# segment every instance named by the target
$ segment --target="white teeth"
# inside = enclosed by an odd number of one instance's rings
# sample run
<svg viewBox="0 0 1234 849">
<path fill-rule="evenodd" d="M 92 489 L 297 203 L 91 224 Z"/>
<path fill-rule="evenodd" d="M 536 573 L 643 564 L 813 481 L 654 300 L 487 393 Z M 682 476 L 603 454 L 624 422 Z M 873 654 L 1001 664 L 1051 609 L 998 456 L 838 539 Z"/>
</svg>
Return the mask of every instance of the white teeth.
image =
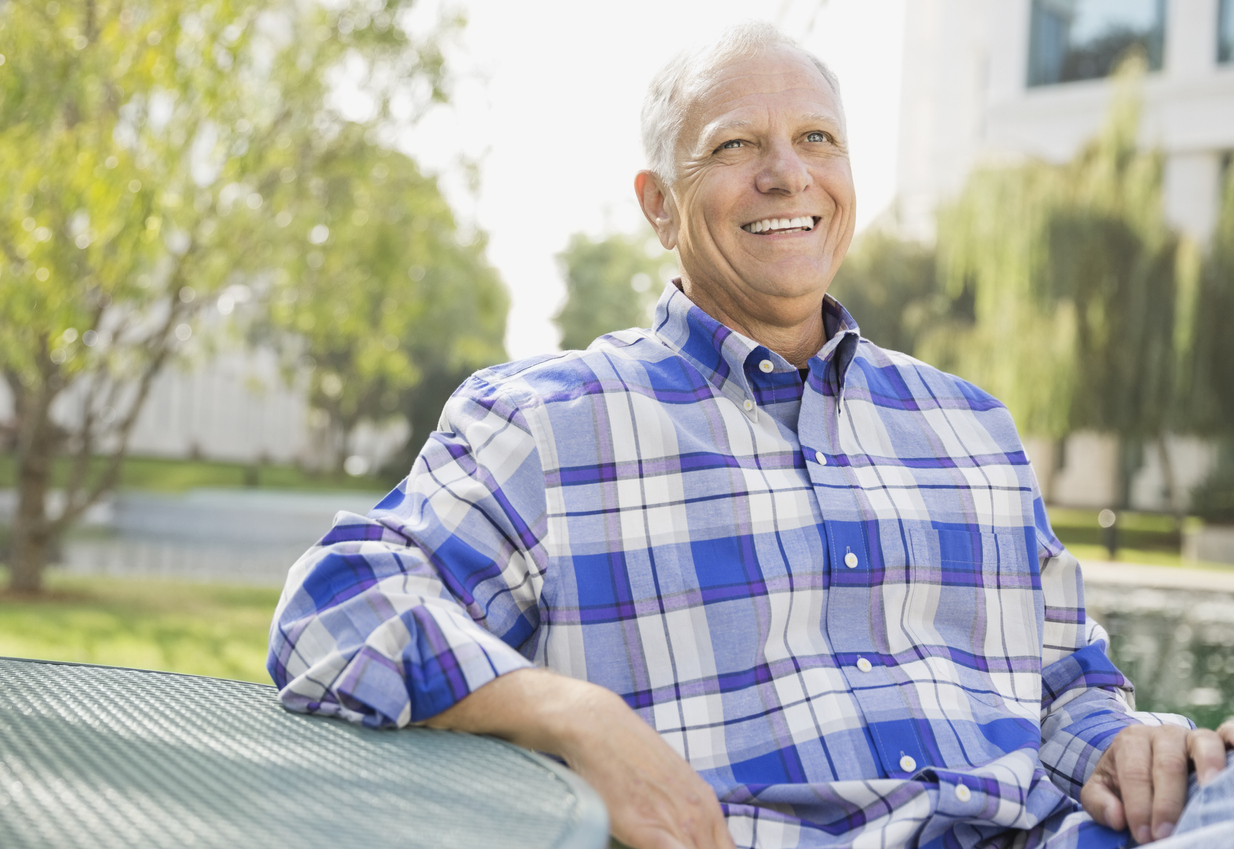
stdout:
<svg viewBox="0 0 1234 849">
<path fill-rule="evenodd" d="M 814 228 L 814 219 L 809 216 L 801 216 L 791 219 L 779 218 L 762 220 L 745 225 L 744 229 L 755 234 L 771 231 L 784 231 L 798 229 L 809 231 Z"/>
</svg>

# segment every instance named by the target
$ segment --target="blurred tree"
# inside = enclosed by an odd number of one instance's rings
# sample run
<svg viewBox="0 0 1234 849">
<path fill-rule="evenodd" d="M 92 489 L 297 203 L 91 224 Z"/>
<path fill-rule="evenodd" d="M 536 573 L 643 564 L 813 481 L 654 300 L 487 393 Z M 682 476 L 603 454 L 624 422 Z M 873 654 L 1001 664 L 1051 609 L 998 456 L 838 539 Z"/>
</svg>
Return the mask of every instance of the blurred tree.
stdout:
<svg viewBox="0 0 1234 849">
<path fill-rule="evenodd" d="M 0 182 L 8 188 L 0 199 L 0 371 L 15 400 L 18 505 L 12 538 L 11 587 L 36 592 L 50 548 L 59 534 L 117 481 L 131 430 L 156 374 L 193 335 L 194 315 L 227 287 L 259 279 L 294 288 L 294 267 L 279 277 L 268 274 L 294 254 L 307 262 L 326 217 L 319 181 L 346 156 L 370 155 L 391 123 L 413 121 L 429 101 L 445 98 L 440 39 L 459 24 L 451 19 L 416 37 L 404 26 L 412 3 L 395 0 L 341 0 L 320 6 L 275 0 L 54 0 L 0 5 Z M 60 509 L 50 515 L 47 506 L 53 459 L 71 457 Z M 298 204 L 283 209 L 284 197 L 295 184 Z"/>
<path fill-rule="evenodd" d="M 1197 264 L 1189 253 L 1183 266 L 1188 272 L 1181 277 L 1184 284 L 1180 299 L 1180 335 L 1184 341 L 1179 374 L 1179 404 L 1190 430 L 1206 435 L 1234 441 L 1234 336 L 1229 327 L 1230 316 L 1234 316 L 1234 165 L 1227 165 L 1221 212 L 1207 253 Z"/>
<path fill-rule="evenodd" d="M 869 230 L 856 240 L 832 282 L 828 291 L 844 305 L 857 321 L 864 336 L 883 347 L 912 354 L 916 347 L 918 337 L 940 319 L 955 310 L 965 311 L 960 297 L 955 304 L 940 292 L 936 280 L 935 257 L 932 247 L 904 240 L 882 230 Z"/>
<path fill-rule="evenodd" d="M 1192 492 L 1192 510 L 1207 522 L 1219 524 L 1234 524 L 1234 334 L 1229 331 L 1230 316 L 1234 315 L 1234 165 L 1227 161 L 1221 213 L 1208 252 L 1201 260 L 1197 275 L 1184 274 L 1182 280 L 1194 283 L 1194 292 L 1186 286 L 1180 305 L 1180 314 L 1186 317 L 1182 334 L 1187 342 L 1179 371 L 1178 403 L 1182 414 L 1195 432 L 1215 439 L 1218 447 L 1217 460 L 1209 476 Z"/>
<path fill-rule="evenodd" d="M 480 234 L 471 243 L 451 245 L 427 271 L 421 285 L 425 300 L 425 319 L 417 332 L 407 338 L 405 343 L 414 361 L 420 364 L 421 381 L 400 392 L 397 404 L 411 429 L 406 444 L 387 466 L 393 475 L 400 478 L 406 475 L 428 436 L 436 429 L 444 404 L 456 388 L 475 370 L 508 359 L 503 343 L 508 309 L 508 296 L 495 271 L 490 268 L 484 258 L 485 241 Z"/>
<path fill-rule="evenodd" d="M 922 339 L 922 356 L 978 383 L 1008 404 L 1021 428 L 1031 434 L 1059 438 L 1075 429 L 1088 428 L 1114 433 L 1120 441 L 1117 489 L 1123 507 L 1145 441 L 1162 441 L 1167 428 L 1181 424 L 1173 415 L 1182 326 L 1175 316 L 1180 241 L 1164 221 L 1161 197 L 1162 161 L 1159 152 L 1139 150 L 1136 144 L 1143 59 L 1130 60 L 1120 73 L 1109 117 L 1100 135 L 1064 166 L 1039 162 L 975 172 L 957 201 L 940 213 L 938 236 L 941 282 L 953 296 L 969 288 L 973 294 L 973 323 L 942 322 Z"/>
<path fill-rule="evenodd" d="M 268 292 L 269 308 L 258 312 L 255 336 L 282 346 L 291 371 L 308 370 L 311 404 L 329 416 L 330 464 L 340 471 L 351 450 L 351 436 L 357 424 L 406 417 L 422 443 L 427 391 L 431 394 L 440 373 L 456 376 L 455 387 L 470 371 L 505 359 L 503 339 L 509 298 L 495 271 L 486 263 L 484 236 L 463 237 L 434 179 L 423 176 L 412 158 L 367 143 L 363 126 L 350 125 L 328 144 L 328 154 L 319 158 L 310 180 L 293 180 L 273 197 L 285 217 L 265 224 L 271 228 L 300 226 L 308 232 L 308 243 L 268 238 L 283 253 L 273 258 L 277 272 Z M 431 417 L 434 426 L 445 398 L 440 398 Z"/>
<path fill-rule="evenodd" d="M 650 324 L 650 311 L 661 294 L 664 284 L 677 273 L 674 258 L 661 248 L 648 227 L 645 232 L 635 235 L 613 234 L 597 241 L 581 233 L 574 234 L 565 250 L 556 256 L 566 278 L 567 300 L 553 320 L 562 332 L 561 346 L 562 350 L 585 349 L 597 337 L 616 330 Z"/>
</svg>

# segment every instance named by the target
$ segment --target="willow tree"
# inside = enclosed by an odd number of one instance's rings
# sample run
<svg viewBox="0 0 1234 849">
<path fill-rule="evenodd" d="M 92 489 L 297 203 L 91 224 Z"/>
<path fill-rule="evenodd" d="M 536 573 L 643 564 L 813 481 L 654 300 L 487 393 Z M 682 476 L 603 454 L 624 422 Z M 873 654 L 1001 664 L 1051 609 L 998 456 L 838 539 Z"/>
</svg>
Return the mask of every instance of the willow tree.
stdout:
<svg viewBox="0 0 1234 849">
<path fill-rule="evenodd" d="M 1182 299 L 1186 344 L 1179 371 L 1177 408 L 1191 430 L 1216 441 L 1219 448 L 1217 461 L 1209 476 L 1192 494 L 1192 508 L 1207 521 L 1234 525 L 1234 335 L 1229 328 L 1230 317 L 1234 314 L 1234 168 L 1228 168 L 1221 211 L 1208 251 L 1201 258 L 1192 291 L 1185 290 Z"/>
<path fill-rule="evenodd" d="M 912 354 L 916 348 L 918 338 L 940 321 L 967 317 L 965 292 L 953 300 L 937 292 L 935 255 L 932 247 L 917 242 L 904 240 L 884 231 L 873 228 L 857 238 L 831 283 L 829 293 L 840 301 L 858 322 L 863 335 L 884 347 Z"/>
<path fill-rule="evenodd" d="M 1230 317 L 1234 315 L 1234 166 L 1228 169 L 1222 199 L 1222 207 L 1209 248 L 1200 261 L 1193 290 L 1184 290 L 1181 300 L 1186 321 L 1182 323 L 1185 341 L 1179 374 L 1180 391 L 1178 403 L 1190 429 L 1207 436 L 1234 441 L 1234 336 L 1229 327 Z"/>
<path fill-rule="evenodd" d="M 195 313 L 227 285 L 267 275 L 283 256 L 310 250 L 316 214 L 278 209 L 280 188 L 315 176 L 340 149 L 334 141 L 359 124 L 370 144 L 393 119 L 412 120 L 426 102 L 444 97 L 439 28 L 415 37 L 404 26 L 411 0 L 336 0 L 318 5 L 281 0 L 53 0 L 0 4 L 0 222 L 0 371 L 14 399 L 18 506 L 12 532 L 11 587 L 37 591 L 54 539 L 117 481 L 131 431 L 155 376 L 192 335 Z M 68 458 L 61 508 L 49 514 L 47 497 L 56 458 Z M 339 92 L 350 91 L 367 106 L 361 115 Z"/>
<path fill-rule="evenodd" d="M 952 296 L 969 289 L 973 298 L 973 322 L 943 324 L 921 341 L 920 354 L 969 378 L 1004 400 L 1025 433 L 1056 438 L 1084 428 L 1110 432 L 1120 439 L 1117 490 L 1124 505 L 1142 445 L 1154 439 L 1163 448 L 1166 429 L 1176 425 L 1173 408 L 1185 321 L 1177 320 L 1179 240 L 1164 220 L 1162 204 L 1162 156 L 1137 146 L 1143 61 L 1128 61 L 1115 80 L 1111 107 L 1101 132 L 1069 162 L 1061 165 L 1037 161 L 975 172 L 957 201 L 940 212 L 938 234 L 940 282 Z"/>
</svg>

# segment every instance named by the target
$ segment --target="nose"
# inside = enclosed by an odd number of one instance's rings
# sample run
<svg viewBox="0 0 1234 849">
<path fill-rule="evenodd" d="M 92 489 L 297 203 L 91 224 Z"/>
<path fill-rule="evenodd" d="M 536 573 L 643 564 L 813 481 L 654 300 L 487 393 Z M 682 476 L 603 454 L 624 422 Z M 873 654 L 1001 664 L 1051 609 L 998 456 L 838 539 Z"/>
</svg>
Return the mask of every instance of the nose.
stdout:
<svg viewBox="0 0 1234 849">
<path fill-rule="evenodd" d="M 795 147 L 788 141 L 778 141 L 767 149 L 762 166 L 756 178 L 756 186 L 759 191 L 765 193 L 781 193 L 787 195 L 794 195 L 805 190 L 811 183 L 811 175 Z"/>
</svg>

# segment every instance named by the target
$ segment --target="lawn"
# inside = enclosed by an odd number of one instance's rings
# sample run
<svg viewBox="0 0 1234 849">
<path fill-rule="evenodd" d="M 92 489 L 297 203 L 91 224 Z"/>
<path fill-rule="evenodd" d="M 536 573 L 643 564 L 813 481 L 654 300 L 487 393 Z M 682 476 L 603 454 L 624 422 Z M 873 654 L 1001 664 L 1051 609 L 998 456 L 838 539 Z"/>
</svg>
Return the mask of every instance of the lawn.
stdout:
<svg viewBox="0 0 1234 849">
<path fill-rule="evenodd" d="M 258 487 L 297 490 L 344 490 L 389 491 L 398 480 L 385 480 L 373 475 L 353 476 L 340 473 L 311 472 L 289 464 L 248 464 L 218 461 L 173 459 L 135 456 L 125 459 L 119 488 L 166 492 L 183 492 L 198 487 L 219 488 Z M 16 478 L 12 453 L 0 453 L 0 489 L 13 487 Z M 59 487 L 68 479 L 69 463 L 62 459 L 53 464 L 53 487 Z M 96 460 L 95 469 L 101 468 L 103 462 Z"/>
<path fill-rule="evenodd" d="M 277 589 L 129 578 L 66 576 L 52 571 L 47 574 L 47 593 L 42 598 L 21 598 L 0 594 L 0 655 L 154 669 L 270 684 L 265 664 L 268 629 L 279 594 Z M 7 584 L 7 575 L 0 569 L 0 581 Z"/>
<path fill-rule="evenodd" d="M 1117 553 L 1115 559 L 1124 562 L 1163 566 L 1198 566 L 1202 568 L 1231 569 L 1228 564 L 1184 562 L 1181 555 L 1181 530 L 1179 521 L 1172 515 L 1121 510 L 1118 515 L 1117 528 Z M 1098 510 L 1050 507 L 1048 512 L 1053 530 L 1058 537 L 1081 562 L 1111 559 L 1105 545 L 1105 531 L 1098 523 Z M 1197 520 L 1185 518 L 1185 522 Z"/>
</svg>

